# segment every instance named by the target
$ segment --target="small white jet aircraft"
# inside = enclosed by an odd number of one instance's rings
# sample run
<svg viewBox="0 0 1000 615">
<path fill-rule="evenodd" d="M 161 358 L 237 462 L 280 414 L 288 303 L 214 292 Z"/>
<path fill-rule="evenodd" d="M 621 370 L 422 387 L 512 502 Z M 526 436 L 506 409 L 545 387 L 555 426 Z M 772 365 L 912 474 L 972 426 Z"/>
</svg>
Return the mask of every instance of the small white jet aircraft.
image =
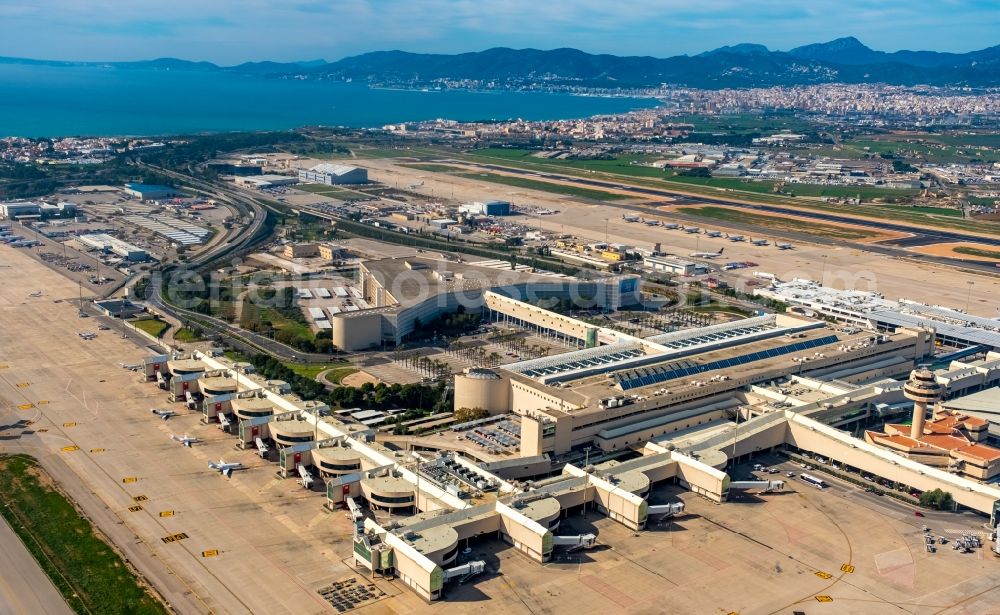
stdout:
<svg viewBox="0 0 1000 615">
<path fill-rule="evenodd" d="M 78 336 L 85 340 L 92 340 L 96 338 L 98 334 L 91 332 L 78 332 Z"/>
<path fill-rule="evenodd" d="M 243 464 L 238 462 L 230 463 L 225 462 L 222 458 L 217 462 L 208 461 L 208 466 L 209 468 L 217 471 L 227 478 L 231 477 L 233 471 L 236 470 L 244 469 Z"/>
<path fill-rule="evenodd" d="M 149 411 L 164 420 L 167 420 L 177 414 L 174 410 L 167 410 L 154 408 Z"/>
<path fill-rule="evenodd" d="M 171 434 L 171 439 L 182 444 L 183 446 L 188 447 L 192 447 L 196 443 L 200 443 L 201 441 L 199 438 L 191 437 L 185 433 L 182 437 L 175 434 Z"/>
<path fill-rule="evenodd" d="M 756 240 L 751 239 L 750 243 L 755 246 L 766 246 L 769 244 L 768 240 L 764 239 L 760 239 Z"/>
<path fill-rule="evenodd" d="M 723 252 L 724 248 L 720 248 L 720 250 L 716 252 L 692 252 L 689 256 L 694 258 L 713 259 L 721 256 Z"/>
<path fill-rule="evenodd" d="M 119 363 L 121 368 L 133 371 L 137 371 L 143 367 L 143 364 L 133 364 Z"/>
<path fill-rule="evenodd" d="M 783 250 L 787 250 L 794 249 L 793 245 L 789 243 L 775 243 L 775 245 L 778 249 Z"/>
</svg>

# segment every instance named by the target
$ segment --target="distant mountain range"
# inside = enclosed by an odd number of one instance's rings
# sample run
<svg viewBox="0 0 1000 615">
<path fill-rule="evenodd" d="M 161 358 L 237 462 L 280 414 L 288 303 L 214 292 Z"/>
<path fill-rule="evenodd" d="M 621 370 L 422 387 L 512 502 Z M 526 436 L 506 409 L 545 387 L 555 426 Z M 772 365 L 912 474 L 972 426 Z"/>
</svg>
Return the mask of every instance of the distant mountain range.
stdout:
<svg viewBox="0 0 1000 615">
<path fill-rule="evenodd" d="M 757 87 L 827 83 L 884 83 L 889 84 L 988 87 L 1000 86 L 1000 45 L 963 54 L 923 51 L 899 51 L 891 53 L 873 50 L 851 37 L 774 52 L 762 45 L 744 44 L 723 47 L 694 56 L 665 57 L 596 55 L 569 48 L 549 50 L 496 48 L 461 54 L 418 54 L 395 50 L 368 53 L 331 62 L 320 60 L 293 63 L 251 62 L 225 68 L 208 62 L 192 62 L 170 58 L 139 62 L 83 63 L 0 58 L 0 62 L 56 66 L 106 66 L 123 69 L 144 69 L 218 71 L 282 78 L 331 79 L 378 83 L 428 84 L 441 79 L 487 82 L 499 87 L 535 84 L 570 85 L 593 87 L 653 87 L 664 84 L 713 89 L 732 87 Z"/>
</svg>

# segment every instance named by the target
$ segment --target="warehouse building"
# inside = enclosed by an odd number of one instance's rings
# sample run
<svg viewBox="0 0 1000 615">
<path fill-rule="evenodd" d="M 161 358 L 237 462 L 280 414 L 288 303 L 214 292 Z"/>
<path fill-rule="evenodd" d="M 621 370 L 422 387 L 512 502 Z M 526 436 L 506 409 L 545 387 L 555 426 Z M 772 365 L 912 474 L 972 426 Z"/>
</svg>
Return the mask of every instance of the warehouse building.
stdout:
<svg viewBox="0 0 1000 615">
<path fill-rule="evenodd" d="M 643 263 L 645 268 L 654 272 L 685 276 L 695 275 L 706 271 L 706 266 L 704 265 L 670 256 L 660 255 L 651 255 L 644 258 Z"/>
<path fill-rule="evenodd" d="M 143 201 L 152 200 L 157 200 L 171 198 L 181 194 L 175 189 L 168 186 L 137 183 L 126 183 L 123 191 L 128 195 Z"/>
<path fill-rule="evenodd" d="M 239 177 L 235 177 L 235 183 L 242 187 L 260 190 L 281 186 L 293 185 L 298 183 L 299 179 L 295 177 L 283 175 L 266 174 L 264 175 L 258 175 Z"/>
<path fill-rule="evenodd" d="M 13 220 L 27 216 L 38 216 L 41 212 L 41 207 L 39 203 L 25 201 L 23 202 L 18 202 L 0 203 L 0 219 Z"/>
<path fill-rule="evenodd" d="M 493 216 L 507 216 L 511 215 L 512 211 L 511 203 L 507 201 L 494 200 L 483 202 L 476 202 L 460 205 L 459 211 L 466 214 Z"/>
<path fill-rule="evenodd" d="M 140 262 L 148 260 L 148 253 L 143 249 L 109 235 L 101 233 L 102 234 L 89 234 L 81 235 L 77 238 L 81 243 L 91 248 L 107 253 L 114 253 L 126 259 L 131 262 Z"/>
<path fill-rule="evenodd" d="M 308 169 L 299 170 L 298 179 L 304 183 L 312 183 L 330 185 L 346 185 L 365 184 L 369 183 L 367 169 L 352 166 L 324 163 Z"/>
</svg>

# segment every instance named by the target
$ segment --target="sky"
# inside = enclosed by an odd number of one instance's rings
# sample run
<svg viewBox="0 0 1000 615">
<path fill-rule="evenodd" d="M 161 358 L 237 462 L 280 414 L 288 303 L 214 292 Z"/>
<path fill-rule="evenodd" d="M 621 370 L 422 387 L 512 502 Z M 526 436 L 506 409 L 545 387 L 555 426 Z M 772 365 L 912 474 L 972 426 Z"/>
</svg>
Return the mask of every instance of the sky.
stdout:
<svg viewBox="0 0 1000 615">
<path fill-rule="evenodd" d="M 574 47 L 588 52 L 665 57 L 698 53 L 725 45 L 750 42 L 781 50 L 850 35 L 878 50 L 921 49 L 964 52 L 1000 44 L 1000 0 L 369 0 L 0 0 L 0 56 L 81 61 L 116 61 L 174 57 L 228 64 L 259 60 L 291 61 L 320 59 L 333 60 L 370 51 L 394 49 L 432 53 L 452 53 L 481 50 L 496 46 L 541 48 Z"/>
</svg>

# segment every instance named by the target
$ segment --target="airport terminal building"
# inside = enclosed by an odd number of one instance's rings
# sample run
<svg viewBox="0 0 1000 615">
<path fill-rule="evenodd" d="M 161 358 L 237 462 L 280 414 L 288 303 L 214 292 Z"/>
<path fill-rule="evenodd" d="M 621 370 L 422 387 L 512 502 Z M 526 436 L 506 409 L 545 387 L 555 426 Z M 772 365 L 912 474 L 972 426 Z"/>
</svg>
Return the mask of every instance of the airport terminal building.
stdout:
<svg viewBox="0 0 1000 615">
<path fill-rule="evenodd" d="M 487 304 L 487 293 L 519 298 L 531 302 L 567 300 L 609 311 L 640 303 L 639 278 L 633 275 L 607 276 L 585 279 L 539 272 L 523 267 L 512 269 L 508 262 L 494 261 L 465 263 L 416 257 L 401 259 L 384 259 L 362 263 L 359 267 L 358 281 L 366 308 L 341 312 L 330 316 L 333 345 L 346 350 L 362 350 L 386 344 L 393 345 L 401 343 L 419 324 L 431 322 L 443 314 L 453 313 L 461 308 L 471 312 L 482 310 Z"/>
</svg>

